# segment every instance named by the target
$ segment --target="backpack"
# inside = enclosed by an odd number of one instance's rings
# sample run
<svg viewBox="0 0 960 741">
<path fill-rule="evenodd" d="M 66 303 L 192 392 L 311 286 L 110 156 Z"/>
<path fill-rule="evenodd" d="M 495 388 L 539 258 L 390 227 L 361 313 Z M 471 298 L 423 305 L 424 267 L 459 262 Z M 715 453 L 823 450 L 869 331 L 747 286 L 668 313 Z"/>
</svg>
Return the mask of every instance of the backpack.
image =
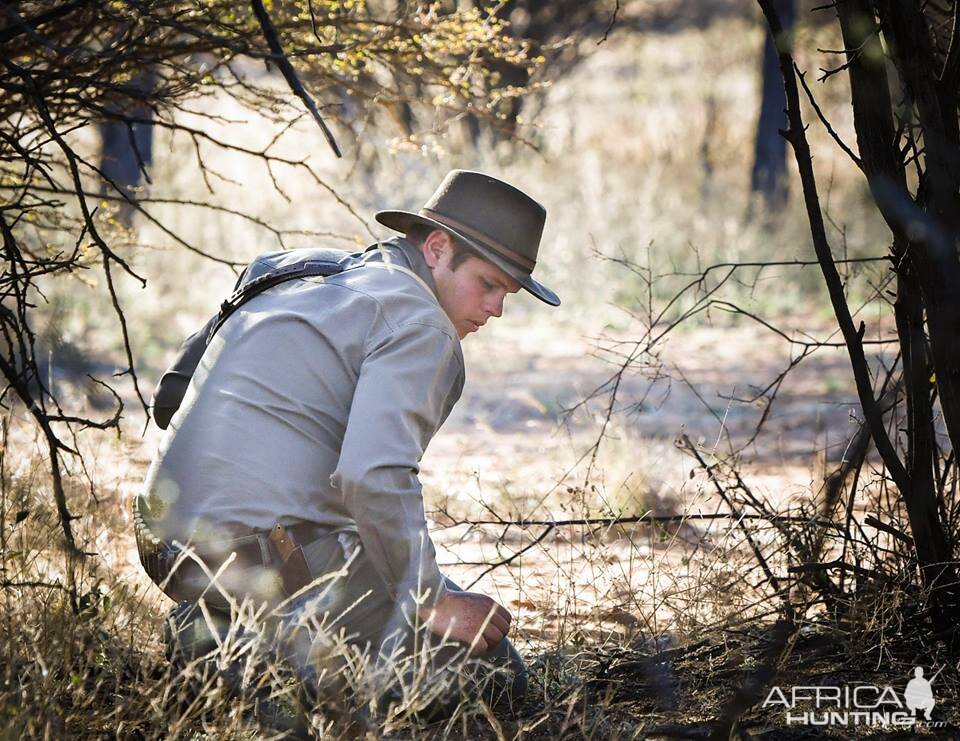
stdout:
<svg viewBox="0 0 960 741">
<path fill-rule="evenodd" d="M 190 381 L 210 340 L 230 315 L 252 298 L 277 284 L 303 277 L 333 275 L 364 264 L 357 254 L 329 248 L 305 248 L 293 250 L 267 253 L 259 256 L 250 263 L 238 280 L 233 293 L 221 304 L 220 309 L 202 328 L 183 341 L 173 362 L 162 375 L 157 385 L 151 402 L 155 421 L 161 429 L 166 429 L 182 402 Z"/>
</svg>

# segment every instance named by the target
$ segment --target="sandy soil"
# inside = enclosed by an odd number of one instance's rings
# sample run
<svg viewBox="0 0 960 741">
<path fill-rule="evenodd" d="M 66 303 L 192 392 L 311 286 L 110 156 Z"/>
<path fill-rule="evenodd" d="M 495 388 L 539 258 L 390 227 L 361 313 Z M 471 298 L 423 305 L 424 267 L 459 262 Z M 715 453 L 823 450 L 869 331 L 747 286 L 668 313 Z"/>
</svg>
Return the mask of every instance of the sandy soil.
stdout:
<svg viewBox="0 0 960 741">
<path fill-rule="evenodd" d="M 637 366 L 624 371 L 614 406 L 611 447 L 635 446 L 648 450 L 671 445 L 682 434 L 719 455 L 737 451 L 747 467 L 781 486 L 806 485 L 821 456 L 836 461 L 856 428 L 859 411 L 845 348 L 822 348 L 794 368 L 783 381 L 772 404 L 758 394 L 780 375 L 800 351 L 752 327 L 695 329 L 674 334 L 662 345 L 659 368 Z M 460 403 L 430 447 L 424 462 L 427 483 L 446 489 L 477 478 L 504 486 L 548 487 L 577 480 L 563 475 L 580 458 L 599 433 L 610 401 L 609 387 L 620 367 L 604 349 L 611 344 L 588 338 L 569 327 L 555 326 L 543 331 L 508 325 L 464 342 L 469 379 Z M 640 453 L 634 461 L 618 461 L 623 470 L 646 463 Z M 766 413 L 760 436 L 753 440 L 754 432 Z M 670 471 L 658 471 L 659 477 L 670 483 Z M 576 406 L 600 388 L 593 401 Z"/>
</svg>

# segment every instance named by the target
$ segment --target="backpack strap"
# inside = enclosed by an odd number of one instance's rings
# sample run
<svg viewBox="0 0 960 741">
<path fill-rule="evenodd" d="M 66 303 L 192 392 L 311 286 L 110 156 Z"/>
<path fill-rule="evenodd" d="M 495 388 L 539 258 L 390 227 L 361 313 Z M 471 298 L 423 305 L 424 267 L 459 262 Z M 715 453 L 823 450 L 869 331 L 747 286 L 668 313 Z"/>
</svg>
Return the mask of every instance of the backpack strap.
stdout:
<svg viewBox="0 0 960 741">
<path fill-rule="evenodd" d="M 259 294 L 280 283 L 304 277 L 321 276 L 329 276 L 342 272 L 345 268 L 337 261 L 310 260 L 274 269 L 243 285 L 222 302 L 217 316 L 205 338 L 205 345 L 209 342 L 225 321 L 242 305 Z"/>
</svg>

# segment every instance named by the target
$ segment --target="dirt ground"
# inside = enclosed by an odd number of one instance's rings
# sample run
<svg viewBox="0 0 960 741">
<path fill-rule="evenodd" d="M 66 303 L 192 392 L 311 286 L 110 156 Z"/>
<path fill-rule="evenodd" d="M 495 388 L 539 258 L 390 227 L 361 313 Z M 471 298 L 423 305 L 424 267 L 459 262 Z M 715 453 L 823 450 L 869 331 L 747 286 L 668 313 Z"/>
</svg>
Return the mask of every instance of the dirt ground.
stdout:
<svg viewBox="0 0 960 741">
<path fill-rule="evenodd" d="M 682 432 L 708 449 L 743 450 L 743 459 L 759 472 L 770 474 L 782 471 L 790 478 L 794 468 L 808 469 L 825 448 L 835 461 L 855 428 L 859 408 L 845 348 L 831 347 L 819 349 L 790 372 L 778 391 L 758 439 L 744 449 L 765 412 L 766 399 L 753 399 L 782 373 L 799 351 L 753 326 L 694 329 L 675 333 L 663 343 L 660 371 L 655 379 L 639 364 L 625 372 L 618 391 L 614 424 L 627 435 L 647 442 L 673 442 Z M 527 480 L 534 480 L 547 449 L 561 457 L 578 452 L 572 441 L 595 433 L 604 415 L 609 397 L 601 393 L 586 409 L 565 413 L 614 377 L 619 367 L 602 348 L 610 343 L 583 336 L 573 328 L 560 325 L 540 330 L 508 325 L 464 342 L 468 381 L 463 397 L 429 451 L 423 468 L 445 468 L 458 462 L 494 472 L 507 460 L 515 461 Z M 824 327 L 817 335 L 826 339 L 830 331 Z"/>
<path fill-rule="evenodd" d="M 752 326 L 691 329 L 671 335 L 661 349 L 660 366 L 655 376 L 639 365 L 624 372 L 609 428 L 611 455 L 600 457 L 623 474 L 655 476 L 674 489 L 683 485 L 662 467 L 675 440 L 684 433 L 706 450 L 723 456 L 737 450 L 743 463 L 782 496 L 792 486 L 809 487 L 821 457 L 836 461 L 856 428 L 859 409 L 845 348 L 823 347 L 788 373 L 768 411 L 766 398 L 752 399 L 789 366 L 791 347 Z M 431 445 L 423 464 L 428 487 L 451 489 L 465 478 L 499 486 L 539 491 L 577 481 L 574 475 L 562 477 L 594 442 L 605 417 L 610 394 L 600 393 L 587 405 L 577 405 L 616 376 L 619 367 L 602 348 L 609 345 L 560 324 L 540 331 L 509 324 L 464 342 L 468 381 L 460 403 Z M 629 460 L 612 461 L 621 447 L 633 448 Z M 761 435 L 749 443 L 766 410 Z M 830 330 L 824 329 L 817 335 L 826 338 Z"/>
</svg>

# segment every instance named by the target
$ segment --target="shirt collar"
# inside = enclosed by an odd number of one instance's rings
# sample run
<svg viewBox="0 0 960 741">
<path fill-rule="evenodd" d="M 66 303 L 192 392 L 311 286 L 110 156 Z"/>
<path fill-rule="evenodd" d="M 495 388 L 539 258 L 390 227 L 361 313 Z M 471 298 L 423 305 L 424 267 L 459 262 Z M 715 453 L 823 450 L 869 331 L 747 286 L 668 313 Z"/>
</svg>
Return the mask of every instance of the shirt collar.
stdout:
<svg viewBox="0 0 960 741">
<path fill-rule="evenodd" d="M 429 288 L 435 296 L 437 292 L 432 273 L 426 263 L 420 250 L 411 242 L 400 236 L 374 243 L 364 253 L 362 259 L 366 262 L 372 262 L 395 263 L 414 272 Z"/>
</svg>

